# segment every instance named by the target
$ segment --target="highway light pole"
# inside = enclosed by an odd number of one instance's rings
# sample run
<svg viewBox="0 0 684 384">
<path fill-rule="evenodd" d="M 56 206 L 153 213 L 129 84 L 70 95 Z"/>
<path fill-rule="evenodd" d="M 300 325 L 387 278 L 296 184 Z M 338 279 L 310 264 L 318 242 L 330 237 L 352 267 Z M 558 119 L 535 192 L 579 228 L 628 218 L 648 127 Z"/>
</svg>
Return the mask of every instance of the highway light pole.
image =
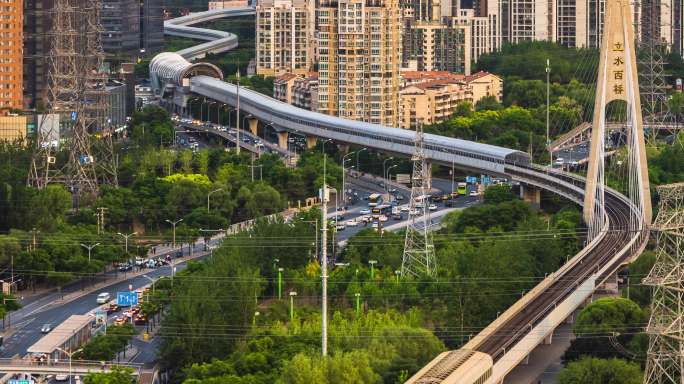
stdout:
<svg viewBox="0 0 684 384">
<path fill-rule="evenodd" d="M 321 247 L 322 279 L 322 356 L 327 356 L 327 274 L 327 213 L 328 191 L 326 176 L 326 169 L 327 155 L 324 149 L 326 143 L 331 140 L 329 139 L 322 144 L 324 157 L 323 168 L 323 185 L 320 191 L 320 197 L 322 205 L 321 219 L 322 227 Z"/>
<path fill-rule="evenodd" d="M 91 253 L 92 249 L 101 244 L 99 243 L 97 243 L 93 245 L 88 245 L 81 243 L 81 247 L 82 246 L 87 249 L 88 249 L 88 260 L 90 264 L 91 258 Z"/>
<path fill-rule="evenodd" d="M 386 186 L 387 184 L 388 186 L 391 181 L 391 170 L 396 167 L 398 166 L 398 164 L 395 164 L 388 167 L 387 172 Z M 392 199 L 390 194 L 390 196 L 390 202 Z M 388 191 L 390 190 L 388 187 Z"/>
<path fill-rule="evenodd" d="M 393 157 L 389 157 L 383 161 L 383 179 L 385 178 L 386 172 L 386 165 L 387 161 L 393 160 Z M 387 186 L 385 183 L 385 190 L 387 190 Z"/>
<path fill-rule="evenodd" d="M 137 234 L 137 232 L 135 232 L 128 234 L 124 234 L 120 232 L 117 234 L 121 236 L 125 239 L 125 253 L 128 254 L 128 241 L 129 237 L 130 237 Z"/>
<path fill-rule="evenodd" d="M 72 364 L 72 359 L 73 355 L 84 350 L 82 348 L 72 352 L 69 352 L 59 347 L 55 348 L 60 351 L 65 353 L 69 358 L 69 383 L 71 384 L 72 382 L 73 375 Z"/>
<path fill-rule="evenodd" d="M 347 159 L 347 156 L 353 155 L 356 152 L 351 152 L 343 156 L 342 161 L 343 178 L 342 183 L 342 196 L 344 205 L 346 205 L 347 200 L 346 195 L 346 190 L 347 192 L 346 185 L 346 161 L 351 159 Z"/>
<path fill-rule="evenodd" d="M 238 68 L 236 75 L 236 96 L 237 100 L 236 105 L 236 115 L 237 113 L 236 122 L 236 152 L 239 156 L 240 152 L 240 97 L 239 93 L 240 85 L 240 72 Z"/>
<path fill-rule="evenodd" d="M 292 291 L 289 293 L 290 297 L 290 317 L 291 323 L 294 319 L 294 298 L 297 294 L 297 292 L 296 291 Z"/>
<path fill-rule="evenodd" d="M 546 144 L 548 148 L 550 141 L 550 62 L 548 58 L 546 61 L 546 93 Z M 550 166 L 553 166 L 552 152 L 550 147 L 549 149 L 550 161 Z"/>
<path fill-rule="evenodd" d="M 208 193 L 207 196 L 207 211 L 210 212 L 210 197 L 213 193 L 218 192 L 223 190 L 223 188 L 219 188 L 214 190 L 213 190 Z"/>
<path fill-rule="evenodd" d="M 357 172 L 361 172 L 359 161 L 359 154 L 362 152 L 367 150 L 368 149 L 364 147 L 356 152 L 356 168 Z"/>
<path fill-rule="evenodd" d="M 176 247 L 176 225 L 180 222 L 184 220 L 182 218 L 175 221 L 168 220 L 164 220 L 172 225 L 173 227 L 173 249 L 177 248 Z"/>
<path fill-rule="evenodd" d="M 374 280 L 375 275 L 374 272 L 374 266 L 377 262 L 377 260 L 369 260 L 368 262 L 370 265 L 370 274 L 371 280 Z"/>
</svg>

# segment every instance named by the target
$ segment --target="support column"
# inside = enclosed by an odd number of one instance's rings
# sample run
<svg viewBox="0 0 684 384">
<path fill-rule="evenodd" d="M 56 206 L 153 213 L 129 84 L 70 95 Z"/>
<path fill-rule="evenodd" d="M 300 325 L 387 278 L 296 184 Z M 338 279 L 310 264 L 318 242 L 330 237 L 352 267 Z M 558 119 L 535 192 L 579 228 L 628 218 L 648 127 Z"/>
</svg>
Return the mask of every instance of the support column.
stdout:
<svg viewBox="0 0 684 384">
<path fill-rule="evenodd" d="M 281 132 L 277 132 L 278 141 L 278 145 L 281 149 L 285 149 L 285 151 L 288 147 L 288 133 L 287 131 L 283 131 Z"/>
<path fill-rule="evenodd" d="M 248 119 L 249 129 L 253 136 L 258 136 L 257 132 L 258 124 L 258 120 L 254 118 L 250 118 Z"/>
<path fill-rule="evenodd" d="M 345 155 L 348 153 L 349 153 L 350 146 L 347 144 L 338 144 L 338 151 L 339 151 L 341 155 Z"/>
<path fill-rule="evenodd" d="M 525 202 L 529 203 L 536 208 L 540 208 L 541 198 L 541 191 L 537 188 L 532 186 L 520 184 L 520 198 L 524 200 Z"/>
<path fill-rule="evenodd" d="M 317 142 L 317 138 L 313 136 L 306 136 L 306 143 L 307 149 L 311 149 L 315 147 Z"/>
<path fill-rule="evenodd" d="M 553 338 L 553 331 L 552 331 L 544 338 L 543 343 L 544 345 L 548 345 L 552 344 Z"/>
</svg>

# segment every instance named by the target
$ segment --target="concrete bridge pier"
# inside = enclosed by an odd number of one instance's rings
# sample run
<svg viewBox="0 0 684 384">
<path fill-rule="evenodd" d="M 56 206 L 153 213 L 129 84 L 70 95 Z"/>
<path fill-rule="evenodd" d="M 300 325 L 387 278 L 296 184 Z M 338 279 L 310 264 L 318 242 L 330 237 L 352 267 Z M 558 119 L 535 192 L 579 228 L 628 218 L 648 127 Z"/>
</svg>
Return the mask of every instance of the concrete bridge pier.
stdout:
<svg viewBox="0 0 684 384">
<path fill-rule="evenodd" d="M 315 147 L 317 143 L 317 138 L 314 136 L 306 136 L 306 145 L 307 149 L 311 149 Z"/>
<path fill-rule="evenodd" d="M 541 200 L 541 190 L 533 186 L 520 184 L 520 198 L 526 202 L 537 208 L 541 207 L 540 206 Z"/>
<path fill-rule="evenodd" d="M 280 131 L 276 132 L 278 140 L 278 147 L 282 149 L 287 150 L 288 146 L 288 136 L 289 136 L 287 131 Z"/>
<path fill-rule="evenodd" d="M 545 345 L 551 345 L 553 341 L 553 331 L 552 331 L 544 338 L 543 343 Z"/>
<path fill-rule="evenodd" d="M 258 136 L 257 131 L 259 121 L 255 118 L 248 118 L 248 123 L 250 132 L 255 136 Z"/>
</svg>

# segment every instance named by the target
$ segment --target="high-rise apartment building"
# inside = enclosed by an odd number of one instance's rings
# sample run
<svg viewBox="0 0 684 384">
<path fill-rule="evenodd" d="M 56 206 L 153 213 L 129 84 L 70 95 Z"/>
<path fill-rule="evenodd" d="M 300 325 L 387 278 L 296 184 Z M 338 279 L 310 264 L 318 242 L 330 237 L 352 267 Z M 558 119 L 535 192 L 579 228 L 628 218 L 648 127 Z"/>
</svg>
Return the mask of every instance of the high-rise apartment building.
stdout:
<svg viewBox="0 0 684 384">
<path fill-rule="evenodd" d="M 445 22 L 433 21 L 406 21 L 403 39 L 403 52 L 402 67 L 409 68 L 421 71 L 448 71 L 466 74 L 470 74 L 471 54 L 471 27 L 454 22 L 450 22 L 446 18 Z"/>
<path fill-rule="evenodd" d="M 0 3 L 0 24 L 0 113 L 4 114 L 10 109 L 23 109 L 23 104 L 22 88 L 23 72 L 22 55 L 23 17 L 22 0 L 2 0 Z"/>
<path fill-rule="evenodd" d="M 164 20 L 164 0 L 140 0 L 140 20 L 141 24 L 140 29 L 140 52 L 142 57 L 150 57 L 163 50 L 164 44 L 164 28 L 163 24 Z"/>
<path fill-rule="evenodd" d="M 23 61 L 24 77 L 23 81 L 24 105 L 26 109 L 42 108 L 46 106 L 49 64 L 48 59 L 48 54 L 51 48 L 51 41 L 50 34 L 52 27 L 52 21 L 49 13 L 53 6 L 53 0 L 24 0 L 23 5 L 24 15 L 23 36 Z"/>
<path fill-rule="evenodd" d="M 163 0 L 102 0 L 102 8 L 100 16 L 103 31 L 102 40 L 103 48 L 109 59 L 115 61 L 130 61 L 140 57 L 150 56 L 162 50 L 164 42 L 163 33 Z"/>
<path fill-rule="evenodd" d="M 257 2 L 256 13 L 256 52 L 257 74 L 271 76 L 287 73 L 306 74 L 311 68 L 314 57 L 314 35 L 315 13 L 313 0 L 265 0 Z"/>
<path fill-rule="evenodd" d="M 138 0 L 102 0 L 102 8 L 100 12 L 100 20 L 102 27 L 102 45 L 103 49 L 108 56 L 123 60 L 129 60 L 139 54 L 140 44 L 140 29 L 141 25 L 140 14 L 140 6 L 141 2 Z"/>
<path fill-rule="evenodd" d="M 319 69 L 318 108 L 319 112 L 356 120 L 396 127 L 398 123 L 400 70 L 402 58 L 402 15 L 398 0 L 321 0 L 317 12 L 318 25 L 317 56 Z"/>
</svg>

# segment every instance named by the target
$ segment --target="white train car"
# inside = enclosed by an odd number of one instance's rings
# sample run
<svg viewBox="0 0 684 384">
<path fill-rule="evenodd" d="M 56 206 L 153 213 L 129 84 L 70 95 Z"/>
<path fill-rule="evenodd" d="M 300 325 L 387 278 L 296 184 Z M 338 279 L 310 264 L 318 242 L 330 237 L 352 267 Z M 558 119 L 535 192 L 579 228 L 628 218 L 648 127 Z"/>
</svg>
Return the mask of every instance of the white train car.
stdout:
<svg viewBox="0 0 684 384">
<path fill-rule="evenodd" d="M 444 352 L 439 355 L 409 379 L 405 384 L 483 384 L 492 376 L 493 359 L 487 354 L 473 350 L 463 349 Z"/>
</svg>

